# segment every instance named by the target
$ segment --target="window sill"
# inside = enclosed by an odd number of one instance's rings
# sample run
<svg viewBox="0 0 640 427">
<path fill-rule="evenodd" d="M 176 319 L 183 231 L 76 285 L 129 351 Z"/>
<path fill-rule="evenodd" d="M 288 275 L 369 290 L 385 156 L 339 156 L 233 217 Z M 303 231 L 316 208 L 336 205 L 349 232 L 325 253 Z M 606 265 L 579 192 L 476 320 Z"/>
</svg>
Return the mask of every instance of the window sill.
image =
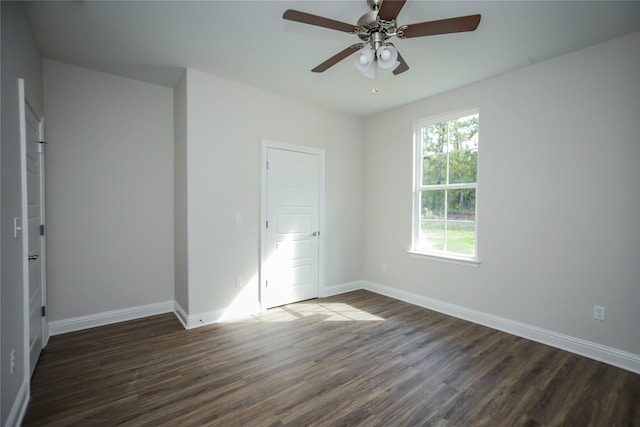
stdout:
<svg viewBox="0 0 640 427">
<path fill-rule="evenodd" d="M 476 268 L 480 266 L 481 261 L 477 258 L 458 258 L 450 256 L 432 254 L 421 252 L 414 250 L 409 250 L 407 253 L 411 256 L 416 258 L 432 260 L 441 262 L 454 264 L 467 266 Z"/>
</svg>

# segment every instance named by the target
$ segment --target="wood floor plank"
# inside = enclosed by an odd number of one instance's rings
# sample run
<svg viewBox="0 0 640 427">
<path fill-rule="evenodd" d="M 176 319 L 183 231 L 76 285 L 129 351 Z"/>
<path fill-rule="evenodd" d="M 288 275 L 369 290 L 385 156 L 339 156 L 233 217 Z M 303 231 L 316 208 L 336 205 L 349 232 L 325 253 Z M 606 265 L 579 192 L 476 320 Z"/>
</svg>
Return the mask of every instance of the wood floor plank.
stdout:
<svg viewBox="0 0 640 427">
<path fill-rule="evenodd" d="M 252 317 L 214 324 L 188 331 L 170 314 L 51 337 L 32 379 L 31 398 L 23 426 L 237 426 L 467 426 L 640 426 L 640 375 L 533 342 L 366 291 L 356 292 L 279 307 Z"/>
</svg>

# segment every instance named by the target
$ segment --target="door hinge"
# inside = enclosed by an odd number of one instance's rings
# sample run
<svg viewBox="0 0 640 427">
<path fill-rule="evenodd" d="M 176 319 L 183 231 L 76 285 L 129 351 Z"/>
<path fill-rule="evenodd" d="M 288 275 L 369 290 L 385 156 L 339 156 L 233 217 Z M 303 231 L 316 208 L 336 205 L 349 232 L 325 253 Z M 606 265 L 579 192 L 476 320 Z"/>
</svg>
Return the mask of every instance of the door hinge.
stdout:
<svg viewBox="0 0 640 427">
<path fill-rule="evenodd" d="M 44 236 L 45 234 L 45 226 L 46 225 L 42 224 L 40 226 L 40 236 Z"/>
<path fill-rule="evenodd" d="M 265 287 L 268 287 L 268 280 L 265 280 Z"/>
<path fill-rule="evenodd" d="M 41 317 L 45 317 L 46 315 L 46 306 L 42 306 L 41 309 Z"/>
<path fill-rule="evenodd" d="M 267 219 L 266 221 L 266 228 L 270 227 L 269 226 L 269 223 Z"/>
<path fill-rule="evenodd" d="M 19 232 L 23 231 L 22 230 L 22 227 L 20 223 L 20 218 L 16 217 L 14 217 L 13 220 L 14 229 L 13 236 L 14 239 L 18 239 L 19 237 Z"/>
<path fill-rule="evenodd" d="M 266 169 L 269 170 L 269 161 L 266 161 Z"/>
</svg>

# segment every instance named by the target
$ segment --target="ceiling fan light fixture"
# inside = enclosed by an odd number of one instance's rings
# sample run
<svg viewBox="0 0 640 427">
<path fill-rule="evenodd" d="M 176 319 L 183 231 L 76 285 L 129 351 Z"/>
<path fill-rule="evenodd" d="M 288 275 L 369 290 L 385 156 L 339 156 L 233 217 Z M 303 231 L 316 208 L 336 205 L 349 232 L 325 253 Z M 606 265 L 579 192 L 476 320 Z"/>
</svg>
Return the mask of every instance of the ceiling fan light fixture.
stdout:
<svg viewBox="0 0 640 427">
<path fill-rule="evenodd" d="M 397 57 L 398 59 L 398 51 L 394 46 L 388 45 L 379 48 L 377 52 L 378 64 L 382 69 L 388 69 L 395 68 L 398 64 Z"/>
<path fill-rule="evenodd" d="M 357 69 L 367 77 L 372 78 L 375 76 L 375 55 L 374 50 L 368 47 L 365 47 L 356 52 L 354 62 Z"/>
<path fill-rule="evenodd" d="M 356 54 L 356 63 L 360 66 L 366 67 L 371 64 L 374 60 L 375 55 L 372 49 L 368 47 L 361 48 Z"/>
</svg>

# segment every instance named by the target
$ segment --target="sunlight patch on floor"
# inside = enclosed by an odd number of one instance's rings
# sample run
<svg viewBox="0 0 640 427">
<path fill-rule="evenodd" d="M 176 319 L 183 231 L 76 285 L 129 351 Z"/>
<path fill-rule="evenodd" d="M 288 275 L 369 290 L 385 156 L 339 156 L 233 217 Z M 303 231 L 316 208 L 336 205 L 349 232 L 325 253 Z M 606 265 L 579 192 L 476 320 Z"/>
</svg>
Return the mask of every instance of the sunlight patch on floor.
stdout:
<svg viewBox="0 0 640 427">
<path fill-rule="evenodd" d="M 345 303 L 319 302 L 304 302 L 287 305 L 270 309 L 253 317 L 262 322 L 283 322 L 314 318 L 323 321 L 384 321 L 385 319 L 354 307 Z"/>
</svg>

